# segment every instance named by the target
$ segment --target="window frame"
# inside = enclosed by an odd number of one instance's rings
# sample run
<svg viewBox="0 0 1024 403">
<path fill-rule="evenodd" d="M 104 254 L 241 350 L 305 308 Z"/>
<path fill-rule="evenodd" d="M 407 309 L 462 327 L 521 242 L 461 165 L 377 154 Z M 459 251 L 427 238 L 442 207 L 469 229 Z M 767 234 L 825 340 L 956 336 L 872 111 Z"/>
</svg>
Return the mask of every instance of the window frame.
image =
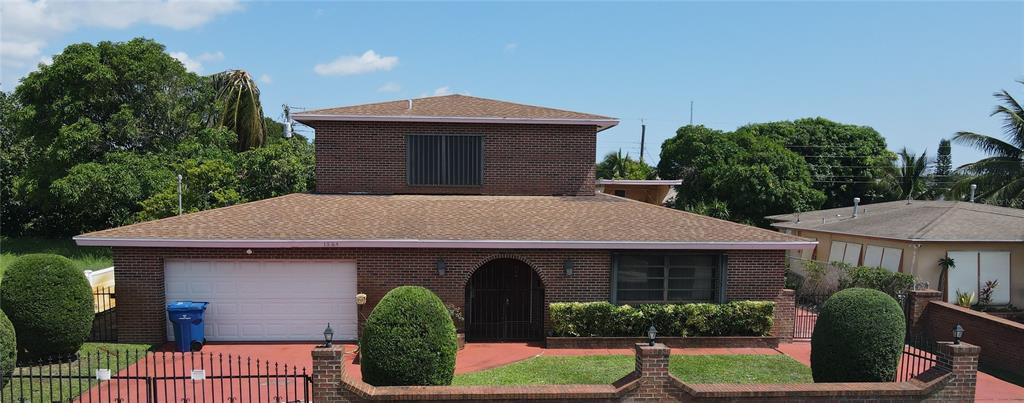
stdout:
<svg viewBox="0 0 1024 403">
<path fill-rule="evenodd" d="M 715 251 L 675 252 L 666 252 L 648 251 L 630 252 L 613 252 L 612 257 L 612 269 L 610 275 L 610 301 L 614 304 L 668 304 L 691 303 L 726 303 L 726 299 L 728 256 L 724 253 Z M 668 286 L 670 278 L 669 273 L 671 266 L 668 262 L 670 258 L 680 256 L 711 256 L 715 258 L 716 262 L 712 276 L 712 286 L 710 290 L 712 294 L 712 298 L 708 300 L 672 300 L 668 299 L 669 290 Z M 659 256 L 663 258 L 662 270 L 663 270 L 661 291 L 663 296 L 663 300 L 619 300 L 618 277 L 623 256 Z"/>
<path fill-rule="evenodd" d="M 405 151 L 405 157 L 406 185 L 412 187 L 445 187 L 468 188 L 475 188 L 484 186 L 486 182 L 485 176 L 486 158 L 486 140 L 487 136 L 483 134 L 465 133 L 412 133 L 404 135 L 405 139 L 404 145 Z M 479 137 L 479 183 L 475 184 L 419 184 L 413 183 L 412 154 L 410 146 L 410 139 L 413 137 L 428 137 L 426 136 L 441 137 Z"/>
</svg>

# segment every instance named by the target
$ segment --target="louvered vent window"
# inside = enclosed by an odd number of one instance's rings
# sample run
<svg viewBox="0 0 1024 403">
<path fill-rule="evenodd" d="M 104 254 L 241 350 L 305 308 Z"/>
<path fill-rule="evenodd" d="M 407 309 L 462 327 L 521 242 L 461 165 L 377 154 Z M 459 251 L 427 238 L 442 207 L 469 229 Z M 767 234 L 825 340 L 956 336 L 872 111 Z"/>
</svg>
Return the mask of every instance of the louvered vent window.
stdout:
<svg viewBox="0 0 1024 403">
<path fill-rule="evenodd" d="M 466 135 L 408 135 L 407 140 L 407 173 L 409 185 L 454 186 L 478 186 L 482 184 L 483 164 L 483 137 Z"/>
</svg>

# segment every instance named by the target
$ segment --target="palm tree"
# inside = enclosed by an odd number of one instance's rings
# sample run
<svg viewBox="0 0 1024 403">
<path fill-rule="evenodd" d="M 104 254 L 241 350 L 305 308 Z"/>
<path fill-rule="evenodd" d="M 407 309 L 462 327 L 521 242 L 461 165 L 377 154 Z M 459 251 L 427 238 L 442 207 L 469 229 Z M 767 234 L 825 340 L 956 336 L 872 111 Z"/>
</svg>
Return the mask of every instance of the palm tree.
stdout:
<svg viewBox="0 0 1024 403">
<path fill-rule="evenodd" d="M 214 123 L 225 127 L 235 132 L 238 137 L 238 152 L 262 146 L 266 141 L 266 129 L 263 117 L 263 112 L 260 102 L 260 91 L 250 75 L 242 70 L 228 70 L 212 76 L 213 84 L 217 94 L 217 98 L 222 107 L 219 120 Z"/>
<path fill-rule="evenodd" d="M 978 161 L 960 166 L 956 172 L 969 176 L 956 183 L 951 192 L 955 198 L 962 198 L 971 184 L 977 184 L 979 192 L 978 197 L 986 203 L 1016 207 L 1024 207 L 1024 108 L 1008 91 L 1003 90 L 994 94 L 1003 104 L 996 107 L 991 116 L 1000 116 L 1003 121 L 1004 141 L 990 136 L 969 132 L 958 132 L 952 140 L 956 143 L 973 147 L 980 150 L 989 156 Z M 1024 84 L 1024 80 L 1017 80 L 1018 83 Z"/>
<path fill-rule="evenodd" d="M 920 156 L 911 153 L 904 147 L 901 151 L 897 153 L 897 161 L 887 168 L 886 178 L 892 191 L 900 198 L 904 198 L 908 200 L 912 200 L 915 194 L 920 195 L 927 189 L 926 177 L 925 175 L 928 163 L 927 156 L 927 152 L 923 152 Z"/>
</svg>

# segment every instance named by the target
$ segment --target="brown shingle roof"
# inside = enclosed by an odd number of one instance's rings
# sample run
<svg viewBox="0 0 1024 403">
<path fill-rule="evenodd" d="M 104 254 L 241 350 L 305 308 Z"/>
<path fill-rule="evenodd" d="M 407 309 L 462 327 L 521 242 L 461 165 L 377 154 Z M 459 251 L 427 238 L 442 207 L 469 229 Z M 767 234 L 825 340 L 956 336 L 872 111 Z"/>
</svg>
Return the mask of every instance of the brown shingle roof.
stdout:
<svg viewBox="0 0 1024 403">
<path fill-rule="evenodd" d="M 389 241 L 397 242 L 446 241 L 570 242 L 585 243 L 600 242 L 702 244 L 714 249 L 713 243 L 762 243 L 749 247 L 763 249 L 793 248 L 796 243 L 808 248 L 807 240 L 767 230 L 607 195 L 565 197 L 547 196 L 357 195 L 292 194 L 275 198 L 84 234 L 76 238 L 80 244 L 114 245 L 116 240 L 156 241 L 161 240 L 274 241 Z"/>
<path fill-rule="evenodd" d="M 812 211 L 799 214 L 799 223 L 796 214 L 786 214 L 767 217 L 780 222 L 772 225 L 782 228 L 789 228 L 918 241 L 1024 241 L 1024 210 L 976 203 L 949 201 L 914 201 L 908 205 L 906 200 L 862 205 L 856 218 L 852 218 L 852 207 Z"/>
<path fill-rule="evenodd" d="M 605 128 L 613 126 L 618 123 L 617 119 L 604 116 L 515 103 L 462 95 L 447 95 L 442 96 L 422 98 L 313 110 L 293 114 L 294 119 L 300 121 L 335 120 L 416 120 L 421 121 L 433 119 L 441 121 L 462 120 L 507 121 L 547 123 L 582 124 L 594 124 Z"/>
</svg>

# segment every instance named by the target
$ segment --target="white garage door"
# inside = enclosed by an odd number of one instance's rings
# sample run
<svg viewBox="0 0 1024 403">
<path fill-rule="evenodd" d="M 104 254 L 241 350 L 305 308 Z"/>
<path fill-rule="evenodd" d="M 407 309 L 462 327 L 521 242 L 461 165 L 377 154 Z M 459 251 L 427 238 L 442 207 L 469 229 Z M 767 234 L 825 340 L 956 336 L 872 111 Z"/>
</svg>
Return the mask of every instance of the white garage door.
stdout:
<svg viewBox="0 0 1024 403">
<path fill-rule="evenodd" d="M 352 340 L 356 338 L 357 314 L 355 302 L 356 289 L 356 264 L 352 262 L 324 261 L 256 261 L 182 260 L 165 263 L 166 301 L 186 300 L 211 302 L 205 314 L 205 335 L 209 341 L 321 341 L 324 328 L 330 323 L 335 333 L 335 340 Z M 173 340 L 173 333 L 168 320 L 168 336 Z"/>
</svg>

